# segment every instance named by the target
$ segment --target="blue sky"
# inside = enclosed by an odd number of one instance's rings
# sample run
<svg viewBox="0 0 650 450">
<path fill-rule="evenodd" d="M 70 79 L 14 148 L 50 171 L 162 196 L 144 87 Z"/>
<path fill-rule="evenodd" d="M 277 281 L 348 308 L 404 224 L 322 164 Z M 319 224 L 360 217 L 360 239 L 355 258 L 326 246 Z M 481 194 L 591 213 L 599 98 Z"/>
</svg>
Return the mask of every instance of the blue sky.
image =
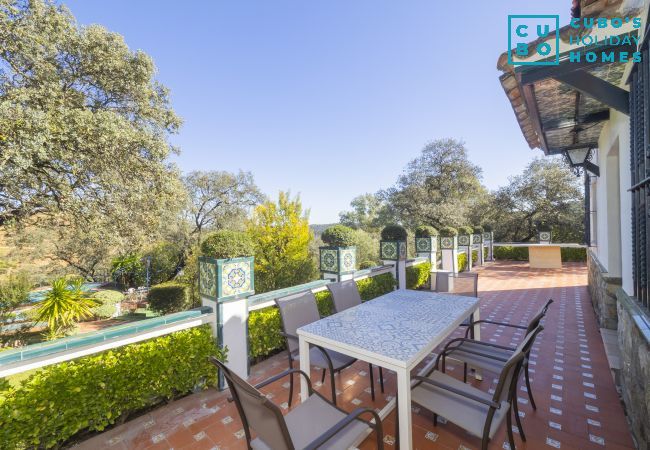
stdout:
<svg viewBox="0 0 650 450">
<path fill-rule="evenodd" d="M 158 69 L 158 79 L 171 89 L 173 106 L 185 122 L 180 134 L 171 139 L 183 152 L 174 160 L 182 170 L 250 170 L 261 189 L 272 198 L 282 189 L 301 194 L 304 206 L 311 209 L 310 223 L 335 222 L 354 196 L 388 187 L 428 141 L 446 136 L 465 140 L 471 160 L 483 168 L 485 185 L 491 190 L 506 183 L 509 176 L 520 173 L 529 161 L 542 152 L 528 149 L 498 79 L 497 58 L 507 47 L 507 14 L 561 14 L 561 24 L 568 23 L 571 0 L 425 1 L 394 2 L 386 0 L 250 1 L 68 0 L 63 2 L 82 24 L 98 23 L 123 35 L 128 45 L 152 55 Z"/>
</svg>

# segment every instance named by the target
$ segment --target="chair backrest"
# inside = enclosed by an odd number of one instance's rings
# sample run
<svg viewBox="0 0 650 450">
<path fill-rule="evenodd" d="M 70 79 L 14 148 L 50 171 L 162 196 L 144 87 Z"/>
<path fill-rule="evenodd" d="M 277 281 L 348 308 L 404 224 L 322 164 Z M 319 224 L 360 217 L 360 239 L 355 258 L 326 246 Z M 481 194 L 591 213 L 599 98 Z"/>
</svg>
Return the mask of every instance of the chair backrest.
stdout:
<svg viewBox="0 0 650 450">
<path fill-rule="evenodd" d="M 221 370 L 227 382 L 244 426 L 247 439 L 250 445 L 250 427 L 256 432 L 259 438 L 271 448 L 281 450 L 295 450 L 283 415 L 280 409 L 264 395 L 247 382 L 228 369 L 223 362 L 214 357 L 210 357 L 210 361 Z"/>
<path fill-rule="evenodd" d="M 332 295 L 332 298 L 335 312 L 339 312 L 361 304 L 362 302 L 358 289 L 357 284 L 353 279 L 339 282 L 327 284 L 327 286 Z"/>
<path fill-rule="evenodd" d="M 296 330 L 300 327 L 319 320 L 320 318 L 314 295 L 311 291 L 308 291 L 274 300 L 278 306 L 283 326 L 284 332 L 291 335 L 296 335 Z M 290 352 L 295 352 L 298 348 L 298 341 L 294 339 L 287 339 L 287 344 Z"/>
<path fill-rule="evenodd" d="M 543 325 L 538 325 L 533 332 L 527 334 L 515 350 L 504 366 L 499 377 L 499 380 L 492 399 L 496 402 L 500 402 L 508 400 L 513 388 L 513 383 L 516 384 L 525 356 L 530 350 L 536 337 L 543 329 Z"/>
<path fill-rule="evenodd" d="M 534 330 L 537 328 L 541 321 L 545 316 L 550 306 L 554 301 L 550 298 L 540 309 L 531 320 L 527 326 L 526 334 L 530 334 Z"/>
<path fill-rule="evenodd" d="M 453 284 L 453 289 L 452 294 L 473 297 L 478 297 L 478 273 L 470 272 L 462 272 L 454 275 Z"/>
</svg>

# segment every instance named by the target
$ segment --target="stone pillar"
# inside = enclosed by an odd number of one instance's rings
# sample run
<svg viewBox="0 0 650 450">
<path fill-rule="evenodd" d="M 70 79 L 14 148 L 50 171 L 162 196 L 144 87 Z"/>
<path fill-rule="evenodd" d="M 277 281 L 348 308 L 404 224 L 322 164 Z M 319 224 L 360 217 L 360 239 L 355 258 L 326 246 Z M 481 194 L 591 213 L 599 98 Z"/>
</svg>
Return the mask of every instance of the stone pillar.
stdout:
<svg viewBox="0 0 650 450">
<path fill-rule="evenodd" d="M 448 237 L 445 236 L 440 238 L 440 242 L 442 257 L 442 270 L 448 272 L 454 273 L 454 274 L 458 273 L 458 240 L 456 236 L 452 236 Z"/>
<path fill-rule="evenodd" d="M 330 247 L 327 246 L 319 248 L 320 254 L 320 269 L 323 279 L 328 279 L 336 282 L 351 279 L 356 269 L 356 247 Z"/>
<path fill-rule="evenodd" d="M 380 258 L 384 264 L 394 264 L 394 274 L 398 284 L 398 289 L 406 289 L 406 277 L 405 266 L 407 254 L 407 245 L 406 241 L 382 241 L 380 243 Z"/>
<path fill-rule="evenodd" d="M 484 232 L 483 235 L 483 241 L 488 250 L 486 260 L 489 261 L 494 261 L 493 246 L 493 232 Z"/>
<path fill-rule="evenodd" d="M 212 326 L 217 345 L 222 349 L 228 348 L 227 361 L 226 365 L 239 376 L 246 379 L 249 373 L 248 346 L 248 317 L 247 298 L 254 293 L 254 257 L 246 257 L 227 259 L 217 259 L 203 256 L 199 258 L 199 292 L 201 296 L 202 305 L 211 307 L 215 313 L 215 322 Z M 223 376 L 220 373 L 219 386 L 220 390 L 225 387 Z"/>
</svg>

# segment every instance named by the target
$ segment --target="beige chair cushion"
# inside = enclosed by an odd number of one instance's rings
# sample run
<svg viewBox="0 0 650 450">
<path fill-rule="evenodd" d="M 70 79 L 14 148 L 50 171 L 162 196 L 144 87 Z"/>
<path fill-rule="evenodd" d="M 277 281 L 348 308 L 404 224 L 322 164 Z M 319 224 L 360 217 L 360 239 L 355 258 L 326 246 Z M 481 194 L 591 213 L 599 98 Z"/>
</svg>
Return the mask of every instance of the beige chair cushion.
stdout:
<svg viewBox="0 0 650 450">
<path fill-rule="evenodd" d="M 307 401 L 299 404 L 285 416 L 286 424 L 296 449 L 302 449 L 341 420 L 345 418 L 345 414 L 317 395 L 312 395 Z M 319 448 L 325 450 L 344 450 L 354 445 L 364 433 L 370 430 L 369 426 L 361 420 L 355 420 Z M 252 448 L 256 450 L 273 450 L 258 438 L 251 442 Z"/>
<path fill-rule="evenodd" d="M 443 389 L 425 383 L 421 383 L 412 390 L 412 401 L 425 408 L 445 418 L 449 421 L 463 428 L 472 434 L 480 438 L 483 434 L 483 430 L 489 407 L 483 404 Z M 488 400 L 492 400 L 492 396 L 482 391 L 438 371 L 434 371 L 429 378 L 437 382 Z M 507 402 L 502 402 L 500 408 L 496 410 L 490 429 L 489 437 L 492 438 L 509 413 L 509 406 Z"/>
</svg>

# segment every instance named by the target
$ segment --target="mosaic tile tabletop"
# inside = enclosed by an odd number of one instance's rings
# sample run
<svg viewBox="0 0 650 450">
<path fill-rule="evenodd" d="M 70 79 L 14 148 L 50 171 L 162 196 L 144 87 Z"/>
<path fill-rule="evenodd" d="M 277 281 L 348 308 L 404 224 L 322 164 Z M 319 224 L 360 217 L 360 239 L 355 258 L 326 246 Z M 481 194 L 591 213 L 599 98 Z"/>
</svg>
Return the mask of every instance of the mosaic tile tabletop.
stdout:
<svg viewBox="0 0 650 450">
<path fill-rule="evenodd" d="M 306 333 L 359 348 L 364 351 L 390 358 L 408 366 L 421 350 L 435 341 L 443 340 L 449 332 L 453 331 L 453 325 L 467 317 L 478 305 L 477 298 L 423 291 L 405 290 L 397 290 L 358 306 L 330 316 L 298 329 L 298 334 Z"/>
</svg>

